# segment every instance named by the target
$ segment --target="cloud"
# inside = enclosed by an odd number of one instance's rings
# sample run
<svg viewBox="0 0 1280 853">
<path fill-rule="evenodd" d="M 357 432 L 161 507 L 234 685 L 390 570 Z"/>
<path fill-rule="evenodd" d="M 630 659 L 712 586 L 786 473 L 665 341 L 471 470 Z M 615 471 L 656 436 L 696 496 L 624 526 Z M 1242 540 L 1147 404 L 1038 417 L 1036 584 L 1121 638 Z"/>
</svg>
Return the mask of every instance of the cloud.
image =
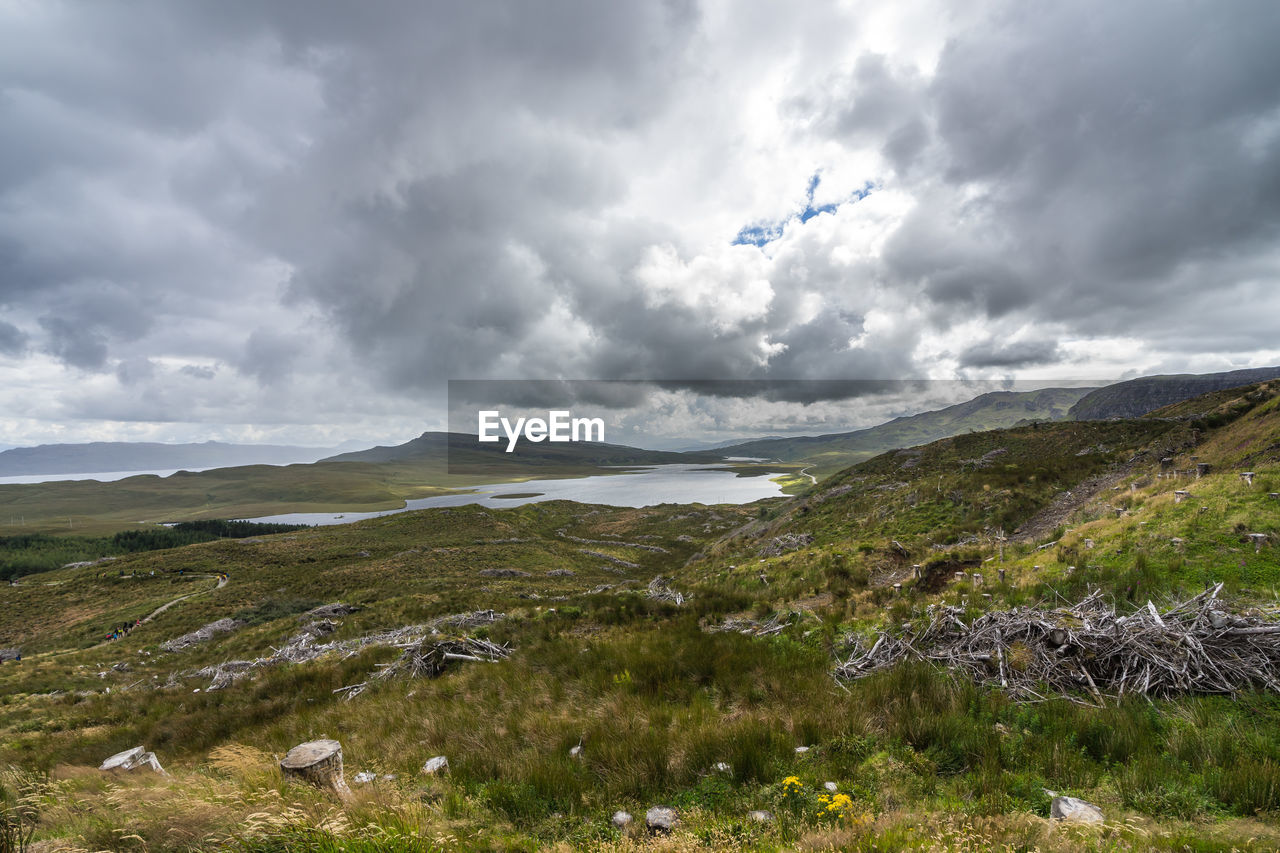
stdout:
<svg viewBox="0 0 1280 853">
<path fill-rule="evenodd" d="M 27 348 L 28 337 L 22 330 L 10 323 L 0 321 L 0 354 L 12 356 L 20 355 Z"/>
<path fill-rule="evenodd" d="M 1010 368 L 1051 363 L 1061 358 L 1061 351 L 1055 341 L 1030 341 L 1024 341 L 1000 343 L 995 341 L 989 341 L 971 346 L 960 353 L 958 361 L 961 367 L 984 368 Z"/>
<path fill-rule="evenodd" d="M 1273 361 L 1280 324 L 1280 96 L 1280 9 L 1268 2 L 1237 3 L 1230 15 L 1192 4 L 1086 2 L 1043 8 L 1002 0 L 965 6 L 920 0 L 845 10 L 834 4 L 672 2 L 622 5 L 585 2 L 452 4 L 401 1 L 369 9 L 341 3 L 132 4 L 127 10 L 34 5 L 6 7 L 0 28 L 0 210 L 0 350 L 63 404 L 46 425 L 83 417 L 88 431 L 152 416 L 194 431 L 287 421 L 328 425 L 435 423 L 447 378 L 653 379 L 659 395 L 726 380 L 785 380 L 778 401 L 810 406 L 847 392 L 821 381 L 1022 374 L 1048 379 L 1169 367 L 1210 370 Z M 0 389 L 0 411 L 16 408 Z"/>
</svg>

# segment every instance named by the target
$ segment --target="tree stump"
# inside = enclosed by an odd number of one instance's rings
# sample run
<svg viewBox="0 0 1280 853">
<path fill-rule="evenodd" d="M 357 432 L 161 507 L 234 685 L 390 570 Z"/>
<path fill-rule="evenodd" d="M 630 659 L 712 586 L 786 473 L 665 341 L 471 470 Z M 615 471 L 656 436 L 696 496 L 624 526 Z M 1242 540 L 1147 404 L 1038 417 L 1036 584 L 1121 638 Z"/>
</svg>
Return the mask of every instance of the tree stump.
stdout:
<svg viewBox="0 0 1280 853">
<path fill-rule="evenodd" d="M 332 790 L 340 796 L 345 797 L 350 795 L 350 791 L 343 777 L 343 767 L 342 748 L 338 741 L 325 739 L 304 743 L 292 748 L 280 762 L 280 766 L 286 778 L 296 778 L 322 789 Z"/>
</svg>

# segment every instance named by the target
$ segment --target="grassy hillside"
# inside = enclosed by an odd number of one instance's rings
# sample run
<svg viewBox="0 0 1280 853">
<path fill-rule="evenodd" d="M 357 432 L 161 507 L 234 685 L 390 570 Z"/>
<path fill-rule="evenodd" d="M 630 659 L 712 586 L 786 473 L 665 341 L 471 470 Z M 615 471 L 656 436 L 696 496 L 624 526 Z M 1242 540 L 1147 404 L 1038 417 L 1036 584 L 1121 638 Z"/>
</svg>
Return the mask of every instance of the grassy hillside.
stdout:
<svg viewBox="0 0 1280 853">
<path fill-rule="evenodd" d="M 811 472 L 820 479 L 853 463 L 864 460 L 890 449 L 911 447 L 958 434 L 1010 427 L 1025 421 L 1064 419 L 1073 404 L 1093 388 L 1050 388 L 1024 392 L 990 392 L 963 403 L 938 410 L 900 418 L 872 428 L 850 432 L 808 437 L 766 439 L 723 447 L 718 451 L 726 455 L 767 458 L 806 463 L 812 466 Z"/>
<path fill-rule="evenodd" d="M 521 445 L 517 454 L 468 446 L 447 456 L 439 433 L 405 445 L 368 451 L 370 461 L 324 461 L 308 465 L 235 467 L 199 472 L 180 472 L 168 477 L 144 475 L 111 482 L 69 481 L 0 486 L 0 536 L 34 533 L 106 533 L 161 522 L 234 517 L 247 518 L 294 512 L 372 511 L 401 508 L 406 500 L 433 496 L 485 483 L 620 473 L 614 466 L 717 461 L 720 456 L 673 454 L 607 445 Z M 778 465 L 768 470 L 782 473 L 800 466 Z M 760 473 L 759 468 L 743 468 L 744 473 Z"/>
<path fill-rule="evenodd" d="M 1147 376 L 1098 388 L 1082 398 L 1070 408 L 1069 417 L 1078 420 L 1139 417 L 1160 408 L 1217 391 L 1239 387 L 1280 377 L 1280 367 L 1269 367 L 1210 374 L 1190 374 Z"/>
<path fill-rule="evenodd" d="M 351 525 L 124 556 L 113 564 L 37 574 L 1 591 L 0 628 L 0 646 L 21 646 L 24 660 L 0 664 L 0 763 L 20 768 L 0 777 L 9 797 L 25 793 L 38 839 L 74 850 L 639 850 L 1278 850 L 1280 838 L 1280 697 L 1269 693 L 1096 701 L 1087 693 L 1024 703 L 925 665 L 909 665 L 837 686 L 832 666 L 879 630 L 918 619 L 930 605 L 952 604 L 966 623 L 991 610 L 1065 601 L 1099 589 L 1125 611 L 1222 582 L 1231 609 L 1273 610 L 1280 569 L 1280 483 L 1280 396 L 1266 385 L 1133 421 L 1050 423 L 952 438 L 861 462 L 800 497 L 745 507 L 670 506 L 630 511 L 559 502 L 498 511 L 469 507 L 402 514 Z M 508 661 L 455 664 L 436 679 L 380 678 L 349 702 L 334 690 L 367 681 L 402 652 L 391 645 L 345 646 L 313 661 L 264 665 L 212 692 L 214 664 L 270 658 L 310 622 L 303 611 L 335 599 L 360 605 L 314 642 L 343 642 L 484 607 L 506 615 L 469 632 L 512 647 Z M 379 774 L 346 801 L 281 779 L 275 760 L 292 744 L 327 735 L 343 742 L 348 781 L 360 770 Z M 92 768 L 109 754 L 141 743 L 156 751 L 172 776 L 109 777 Z M 609 824 L 617 808 L 637 815 L 660 802 L 680 809 L 681 827 L 654 841 Z M 1106 812 L 1104 827 L 1051 826 L 1045 788 L 1086 798 Z M 224 616 L 244 624 L 180 652 L 164 652 L 161 643 Z M 103 642 L 103 629 L 191 593 L 119 641 Z M 645 586 L 660 573 L 687 599 L 681 605 L 647 596 Z M 449 774 L 429 777 L 419 767 L 435 754 L 449 757 Z M 982 588 L 954 571 L 983 572 Z M 1194 462 L 1209 462 L 1211 473 L 1195 480 Z M 440 621 L 441 636 L 464 633 Z"/>
</svg>

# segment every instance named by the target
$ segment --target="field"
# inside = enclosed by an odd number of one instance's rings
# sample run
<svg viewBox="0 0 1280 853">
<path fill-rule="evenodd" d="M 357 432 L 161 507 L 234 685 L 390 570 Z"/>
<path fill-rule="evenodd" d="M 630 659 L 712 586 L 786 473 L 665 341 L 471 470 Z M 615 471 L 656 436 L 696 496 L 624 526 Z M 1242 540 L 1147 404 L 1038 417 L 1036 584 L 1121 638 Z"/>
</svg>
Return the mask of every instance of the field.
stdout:
<svg viewBox="0 0 1280 853">
<path fill-rule="evenodd" d="M 1232 608 L 1274 613 L 1280 575 L 1280 397 L 1271 385 L 1139 420 L 1042 424 L 963 436 L 877 457 L 826 479 L 800 496 L 741 507 L 669 506 L 632 510 L 553 502 L 498 511 L 467 507 L 401 514 L 349 525 L 121 555 L 110 563 L 33 574 L 0 591 L 0 646 L 22 648 L 22 661 L 0 664 L 0 762 L 12 828 L 30 827 L 39 850 L 639 850 L 1276 850 L 1280 845 L 1280 697 L 1272 693 L 1095 700 L 1083 693 L 1028 704 L 921 663 L 838 685 L 831 673 L 854 646 L 939 604 L 962 606 L 969 620 L 985 610 L 1077 599 L 1095 588 L 1130 610 L 1222 582 Z M 435 624 L 441 637 L 468 634 L 510 647 L 507 661 L 455 663 L 436 678 L 376 677 L 404 649 L 360 640 L 381 631 Z M 341 740 L 352 794 L 348 800 L 282 779 L 276 761 L 293 744 L 323 736 Z M 1049 790 L 1081 797 L 1103 808 L 1105 825 L 1070 827 L 1048 821 Z M 106 756 L 140 744 L 155 752 L 170 774 L 107 775 L 95 769 Z M 671 835 L 650 836 L 642 830 L 645 810 L 660 803 L 678 808 L 681 823 Z M 163 643 L 223 617 L 236 627 L 176 652 Z M 295 664 L 272 656 L 306 642 L 338 644 L 331 653 Z M 316 629 L 306 610 L 339 601 L 361 608 Z M 109 629 L 190 594 L 118 640 L 104 640 Z M 464 629 L 442 618 L 483 609 L 504 615 Z M 219 663 L 271 659 L 217 684 Z M 983 589 L 952 579 L 957 566 L 988 575 Z M 609 817 L 620 808 L 637 816 L 630 829 L 615 829 Z M 424 775 L 423 762 L 443 754 L 450 772 Z M 308 629 L 315 640 L 286 646 Z M 1196 480 L 1195 462 L 1213 466 Z"/>
</svg>

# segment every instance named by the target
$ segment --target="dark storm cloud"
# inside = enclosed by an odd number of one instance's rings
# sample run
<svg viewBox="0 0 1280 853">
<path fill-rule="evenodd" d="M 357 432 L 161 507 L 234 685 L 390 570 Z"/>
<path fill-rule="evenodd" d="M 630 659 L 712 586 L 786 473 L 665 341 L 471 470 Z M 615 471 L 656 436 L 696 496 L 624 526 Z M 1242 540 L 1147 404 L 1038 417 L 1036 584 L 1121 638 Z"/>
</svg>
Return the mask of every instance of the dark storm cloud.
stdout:
<svg viewBox="0 0 1280 853">
<path fill-rule="evenodd" d="M 1061 352 L 1056 341 L 1023 341 L 1003 344 L 995 341 L 989 341 L 966 348 L 959 356 L 959 366 L 964 367 L 983 368 L 987 367 L 1012 368 L 1051 363 L 1061 358 Z"/>
<path fill-rule="evenodd" d="M 958 312 L 977 310 L 996 317 L 1015 311 L 1071 324 L 1081 332 L 1122 334 L 1167 325 L 1199 290 L 1227 290 L 1242 283 L 1249 260 L 1270 254 L 1280 233 L 1280 53 L 1273 48 L 1280 29 L 1280 6 L 1256 1 L 1226 8 L 1194 3 L 1002 5 L 980 26 L 951 38 L 929 83 L 859 67 L 849 82 L 847 109 L 839 130 L 851 135 L 896 124 L 935 128 L 936 140 L 922 156 L 929 169 L 908 173 L 922 202 L 892 240 L 885 255 L 890 274 L 900 281 L 918 284 L 934 303 Z M 1266 346 L 1257 336 L 1244 346 Z"/>
<path fill-rule="evenodd" d="M 26 348 L 28 340 L 27 336 L 22 330 L 10 323 L 0 320 L 0 354 L 13 356 L 21 354 Z"/>
<path fill-rule="evenodd" d="M 688 390 L 707 380 L 785 380 L 760 398 L 801 403 L 850 397 L 849 387 L 805 380 L 892 380 L 949 370 L 997 370 L 1068 363 L 1070 339 L 1113 336 L 1180 357 L 1273 350 L 1277 339 L 1280 196 L 1280 10 L 1275 3 L 991 3 L 984 14 L 917 22 L 945 30 L 940 53 L 843 48 L 861 37 L 857 23 L 833 9 L 751 6 L 729 17 L 691 3 L 520 3 L 158 2 L 31 6 L 13 12 L 0 37 L 0 241 L 0 347 L 5 356 L 49 356 L 141 391 L 174 380 L 211 412 L 256 384 L 267 401 L 306 382 L 378 389 L 387 408 L 436 395 L 448 377 L 645 379 Z M 729 245 L 752 223 L 774 223 L 762 247 Z M 633 399 L 603 385 L 590 402 L 623 408 Z M 747 396 L 740 386 L 710 384 L 710 397 Z M 768 183 L 797 162 L 792 190 Z M 973 327 L 972 346 L 939 337 Z"/>
</svg>

